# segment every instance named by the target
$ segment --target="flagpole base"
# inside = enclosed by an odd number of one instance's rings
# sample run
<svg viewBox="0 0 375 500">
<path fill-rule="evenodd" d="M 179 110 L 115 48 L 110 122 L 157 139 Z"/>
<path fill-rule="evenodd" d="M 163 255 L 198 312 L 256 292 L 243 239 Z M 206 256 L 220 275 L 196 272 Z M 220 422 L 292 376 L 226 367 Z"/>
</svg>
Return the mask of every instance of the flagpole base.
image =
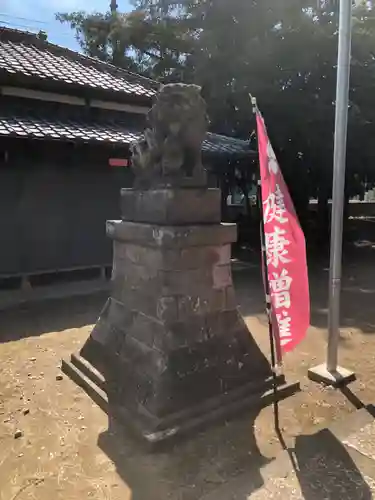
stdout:
<svg viewBox="0 0 375 500">
<path fill-rule="evenodd" d="M 348 370 L 342 367 L 338 366 L 335 371 L 329 371 L 326 364 L 322 364 L 308 370 L 308 378 L 313 381 L 319 383 L 329 386 L 336 387 L 344 386 L 356 380 L 356 376 L 354 372 Z"/>
</svg>

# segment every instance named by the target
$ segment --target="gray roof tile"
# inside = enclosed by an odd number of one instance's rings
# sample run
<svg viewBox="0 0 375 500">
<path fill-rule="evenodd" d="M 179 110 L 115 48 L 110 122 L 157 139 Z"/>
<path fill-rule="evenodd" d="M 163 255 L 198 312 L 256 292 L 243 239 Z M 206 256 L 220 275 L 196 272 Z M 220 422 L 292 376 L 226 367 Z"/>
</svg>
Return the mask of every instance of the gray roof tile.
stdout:
<svg viewBox="0 0 375 500">
<path fill-rule="evenodd" d="M 117 144 L 127 145 L 141 138 L 143 132 L 133 129 L 127 129 L 122 123 L 108 122 L 109 123 L 67 119 L 61 120 L 49 118 L 26 116 L 16 116 L 2 115 L 0 109 L 0 136 L 26 137 L 90 142 L 95 141 L 111 142 Z M 204 153 L 221 154 L 232 154 L 246 155 L 251 154 L 249 143 L 245 141 L 221 136 L 216 134 L 208 133 L 203 145 L 202 149 Z"/>
<path fill-rule="evenodd" d="M 0 69 L 11 74 L 20 74 L 25 76 L 56 81 L 69 85 L 73 84 L 91 88 L 121 92 L 130 96 L 135 96 L 149 98 L 153 97 L 157 91 L 158 83 L 109 64 L 73 51 L 36 38 L 35 34 L 0 27 Z"/>
</svg>

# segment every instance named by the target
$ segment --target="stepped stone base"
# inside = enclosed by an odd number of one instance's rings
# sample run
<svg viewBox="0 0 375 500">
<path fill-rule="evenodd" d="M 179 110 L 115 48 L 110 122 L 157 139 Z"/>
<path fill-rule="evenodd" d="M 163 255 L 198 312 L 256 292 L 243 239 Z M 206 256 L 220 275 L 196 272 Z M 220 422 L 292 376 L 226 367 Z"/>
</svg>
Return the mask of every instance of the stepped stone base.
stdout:
<svg viewBox="0 0 375 500">
<path fill-rule="evenodd" d="M 212 423 L 219 422 L 237 415 L 245 409 L 257 409 L 271 404 L 275 399 L 273 384 L 273 379 L 269 378 L 261 383 L 249 383 L 237 390 L 209 399 L 202 404 L 189 408 L 184 411 L 169 415 L 165 418 L 160 418 L 150 415 L 135 418 L 121 405 L 110 407 L 106 390 L 107 385 L 105 378 L 102 373 L 84 358 L 79 355 L 73 354 L 69 360 L 62 360 L 62 370 L 94 400 L 103 411 L 123 421 L 125 425 L 131 425 L 135 433 L 151 445 L 185 434 Z M 293 395 L 301 389 L 299 383 L 287 384 L 283 376 L 278 376 L 277 381 L 277 392 L 276 397 L 279 401 Z"/>
<path fill-rule="evenodd" d="M 149 441 L 157 441 L 208 418 L 215 412 L 230 413 L 255 392 L 259 397 L 270 388 L 271 372 L 269 364 L 259 349 L 237 309 L 230 264 L 230 244 L 236 240 L 236 226 L 232 224 L 220 224 L 220 192 L 215 189 L 162 189 L 153 191 L 122 190 L 123 221 L 107 221 L 107 233 L 114 241 L 114 257 L 111 294 L 96 325 L 78 357 L 73 357 L 73 363 L 64 363 L 65 368 L 76 380 L 80 372 L 105 393 L 107 411 L 126 419 Z M 204 224 L 198 222 L 200 217 L 204 220 Z"/>
</svg>

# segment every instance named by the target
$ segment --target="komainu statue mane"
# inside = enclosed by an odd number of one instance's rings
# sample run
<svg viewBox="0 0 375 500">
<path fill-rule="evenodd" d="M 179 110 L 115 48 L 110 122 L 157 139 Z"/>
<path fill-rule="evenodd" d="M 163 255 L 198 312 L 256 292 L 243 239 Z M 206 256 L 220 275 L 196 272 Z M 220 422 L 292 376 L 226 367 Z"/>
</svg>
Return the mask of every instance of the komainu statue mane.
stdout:
<svg viewBox="0 0 375 500">
<path fill-rule="evenodd" d="M 197 187 L 206 185 L 206 176 L 202 165 L 201 154 L 202 144 L 206 135 L 208 123 L 206 104 L 200 93 L 201 88 L 195 85 L 175 84 L 169 84 L 162 87 L 153 106 L 147 115 L 147 127 L 144 134 L 144 138 L 131 146 L 132 156 L 132 166 L 135 177 L 135 187 L 147 189 L 151 187 L 163 186 L 168 187 Z"/>
</svg>

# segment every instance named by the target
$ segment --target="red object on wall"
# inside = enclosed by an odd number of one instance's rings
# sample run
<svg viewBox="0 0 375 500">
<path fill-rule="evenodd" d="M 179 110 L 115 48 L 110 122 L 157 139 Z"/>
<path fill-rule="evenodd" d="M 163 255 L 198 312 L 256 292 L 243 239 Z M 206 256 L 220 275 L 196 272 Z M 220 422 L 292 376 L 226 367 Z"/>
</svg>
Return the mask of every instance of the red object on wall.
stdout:
<svg viewBox="0 0 375 500">
<path fill-rule="evenodd" d="M 128 167 L 129 165 L 129 161 L 128 159 L 118 158 L 109 158 L 109 166 L 114 167 Z"/>
</svg>

